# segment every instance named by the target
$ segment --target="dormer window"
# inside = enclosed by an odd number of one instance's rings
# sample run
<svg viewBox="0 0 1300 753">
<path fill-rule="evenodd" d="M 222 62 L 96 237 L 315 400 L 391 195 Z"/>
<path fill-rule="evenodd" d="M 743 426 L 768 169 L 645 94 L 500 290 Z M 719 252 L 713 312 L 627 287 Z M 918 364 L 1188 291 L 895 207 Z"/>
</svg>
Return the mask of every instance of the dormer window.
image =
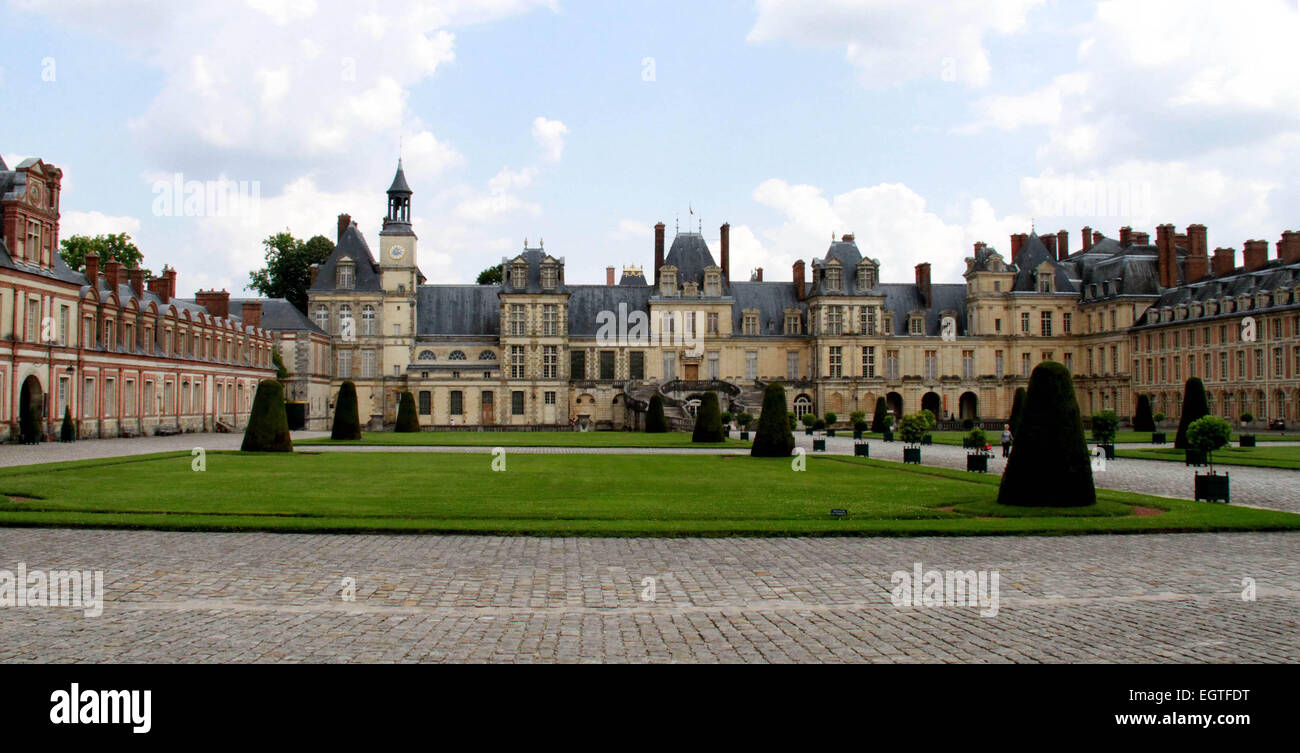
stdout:
<svg viewBox="0 0 1300 753">
<path fill-rule="evenodd" d="M 909 334 L 914 335 L 924 335 L 925 331 L 925 327 L 924 316 L 920 314 L 914 314 L 909 317 Z"/>
<path fill-rule="evenodd" d="M 824 273 L 826 290 L 842 290 L 843 286 L 842 275 L 842 271 L 839 267 L 833 266 L 827 268 Z"/>
<path fill-rule="evenodd" d="M 796 335 L 801 334 L 801 314 L 797 311 L 787 311 L 785 315 L 785 334 L 790 335 Z"/>
<path fill-rule="evenodd" d="M 355 268 L 352 259 L 346 257 L 340 261 L 336 274 L 336 288 L 351 289 L 355 287 Z"/>
<path fill-rule="evenodd" d="M 743 335 L 759 335 L 758 324 L 759 319 L 757 310 L 750 310 L 743 311 L 742 328 Z"/>
<path fill-rule="evenodd" d="M 527 278 L 528 270 L 526 264 L 520 263 L 512 266 L 510 272 L 510 286 L 516 290 L 524 290 L 527 286 Z"/>
<path fill-rule="evenodd" d="M 558 284 L 558 270 L 554 264 L 548 264 L 542 267 L 541 274 L 542 288 L 546 290 L 554 290 Z"/>
<path fill-rule="evenodd" d="M 687 282 L 683 284 L 682 296 L 687 297 L 698 297 L 699 292 L 697 283 L 693 282 Z"/>
<path fill-rule="evenodd" d="M 707 271 L 705 275 L 705 286 L 704 295 L 712 297 L 717 297 L 721 295 L 721 277 L 720 272 L 712 271 Z"/>
<path fill-rule="evenodd" d="M 1037 288 L 1039 293 L 1049 293 L 1053 292 L 1053 273 L 1049 271 L 1041 271 L 1037 273 Z"/>
<path fill-rule="evenodd" d="M 857 287 L 861 290 L 868 290 L 876 287 L 876 270 L 872 265 L 866 264 L 858 266 L 857 279 Z"/>
<path fill-rule="evenodd" d="M 672 267 L 666 267 L 661 270 L 660 277 L 660 294 L 665 297 L 670 297 L 675 296 L 677 287 L 676 280 L 676 269 Z"/>
</svg>

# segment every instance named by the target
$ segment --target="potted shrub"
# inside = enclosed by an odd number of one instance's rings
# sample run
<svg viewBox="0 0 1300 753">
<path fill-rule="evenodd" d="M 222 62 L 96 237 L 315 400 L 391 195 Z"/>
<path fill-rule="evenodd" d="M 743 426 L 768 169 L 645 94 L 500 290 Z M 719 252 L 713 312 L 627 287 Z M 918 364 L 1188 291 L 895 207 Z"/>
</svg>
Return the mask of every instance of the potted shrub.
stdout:
<svg viewBox="0 0 1300 753">
<path fill-rule="evenodd" d="M 1246 427 L 1250 423 L 1254 421 L 1254 417 L 1252 413 L 1248 412 L 1243 412 L 1240 416 L 1241 427 Z"/>
<path fill-rule="evenodd" d="M 838 418 L 837 414 L 833 412 L 827 412 L 825 416 L 826 427 L 827 435 L 833 437 L 835 434 L 834 426 Z"/>
<path fill-rule="evenodd" d="M 753 421 L 753 416 L 746 412 L 742 412 L 736 417 L 737 423 L 741 426 L 740 439 L 743 440 L 750 440 L 748 428 Z"/>
<path fill-rule="evenodd" d="M 927 409 L 923 409 L 917 416 L 924 422 L 924 432 L 920 444 L 925 445 L 932 445 L 933 441 L 930 433 L 937 425 L 937 420 L 933 412 Z"/>
<path fill-rule="evenodd" d="M 883 441 L 888 442 L 894 442 L 893 427 L 893 419 L 892 415 L 886 414 L 881 419 L 882 432 Z"/>
<path fill-rule="evenodd" d="M 979 426 L 971 429 L 964 442 L 970 450 L 967 455 L 967 471 L 987 473 L 990 454 L 988 450 L 989 444 L 985 433 Z"/>
<path fill-rule="evenodd" d="M 811 413 L 805 413 L 800 420 L 803 424 L 805 428 L 805 432 L 806 436 L 812 436 L 814 429 L 814 424 L 817 422 L 818 418 Z"/>
<path fill-rule="evenodd" d="M 1216 416 L 1204 416 L 1191 424 L 1188 428 L 1188 440 L 1192 448 L 1204 455 L 1209 466 L 1209 474 L 1195 474 L 1195 499 L 1211 501 L 1220 500 L 1226 503 L 1230 501 L 1229 474 L 1215 474 L 1212 463 L 1212 452 L 1229 444 L 1231 436 L 1231 427 L 1226 420 Z"/>
<path fill-rule="evenodd" d="M 1106 410 L 1092 415 L 1092 431 L 1093 437 L 1104 451 L 1106 459 L 1111 460 L 1115 459 L 1114 443 L 1119 421 L 1118 416 L 1114 411 Z"/>
<path fill-rule="evenodd" d="M 929 425 L 927 420 L 921 413 L 902 417 L 899 426 L 899 436 L 906 445 L 904 449 L 904 463 L 921 464 L 921 443 L 926 434 Z"/>
<path fill-rule="evenodd" d="M 859 419 L 853 423 L 853 438 L 856 440 L 862 440 L 869 427 L 865 419 Z"/>
<path fill-rule="evenodd" d="M 863 411 L 854 411 L 850 413 L 849 420 L 850 425 L 855 425 L 859 422 L 865 422 L 866 418 L 866 413 Z"/>
<path fill-rule="evenodd" d="M 1252 447 L 1256 446 L 1256 436 L 1253 434 L 1241 434 L 1239 437 L 1239 447 Z M 1244 428 L 1249 424 L 1254 421 L 1253 413 L 1245 412 L 1240 416 L 1241 424 Z"/>
<path fill-rule="evenodd" d="M 729 436 L 731 428 L 731 424 L 733 419 L 733 414 L 729 411 L 722 411 L 720 417 L 723 427 L 724 436 Z"/>
</svg>

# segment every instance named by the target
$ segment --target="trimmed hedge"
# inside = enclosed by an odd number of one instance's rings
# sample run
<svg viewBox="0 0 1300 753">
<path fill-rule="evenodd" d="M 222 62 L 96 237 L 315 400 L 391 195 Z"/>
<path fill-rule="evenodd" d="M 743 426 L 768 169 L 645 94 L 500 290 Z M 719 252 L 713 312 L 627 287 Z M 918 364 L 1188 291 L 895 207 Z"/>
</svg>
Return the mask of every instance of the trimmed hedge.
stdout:
<svg viewBox="0 0 1300 753">
<path fill-rule="evenodd" d="M 1188 379 L 1185 385 L 1183 405 L 1174 445 L 1176 449 L 1191 449 L 1187 434 L 1188 428 L 1192 422 L 1209 414 L 1208 402 L 1203 382 L 1199 377 L 1193 377 Z"/>
<path fill-rule="evenodd" d="M 357 395 L 354 383 L 349 380 L 342 383 L 335 405 L 335 414 L 331 434 L 331 440 L 361 440 L 361 428 L 359 419 Z"/>
<path fill-rule="evenodd" d="M 665 418 L 662 398 L 657 394 L 652 396 L 649 404 L 645 427 L 645 433 L 666 433 L 669 429 Z"/>
<path fill-rule="evenodd" d="M 1096 504 L 1096 495 L 1081 416 L 1069 371 L 1060 363 L 1045 360 L 1032 371 L 1019 429 L 999 489 L 998 504 L 1041 507 L 1076 507 Z"/>
<path fill-rule="evenodd" d="M 692 441 L 697 443 L 720 442 L 724 440 L 719 401 L 715 392 L 710 391 L 705 393 L 697 409 Z"/>
<path fill-rule="evenodd" d="M 62 442 L 72 442 L 76 440 L 76 430 L 70 414 L 70 408 L 65 407 L 65 413 L 62 421 L 60 437 Z"/>
<path fill-rule="evenodd" d="M 887 411 L 887 405 L 884 397 L 878 397 L 874 410 L 870 429 L 872 433 L 883 433 L 886 427 L 884 422 Z"/>
<path fill-rule="evenodd" d="M 412 433 L 421 431 L 417 414 L 414 396 L 408 389 L 400 394 L 398 415 L 396 421 L 395 432 L 404 433 Z"/>
<path fill-rule="evenodd" d="M 1154 432 L 1156 427 L 1151 407 L 1150 399 L 1148 395 L 1139 395 L 1133 422 L 1133 427 L 1135 431 L 1144 432 Z"/>
<path fill-rule="evenodd" d="M 279 381 L 272 379 L 267 379 L 259 382 L 240 450 L 251 452 L 292 452 L 293 448 L 286 415 L 283 387 Z"/>
<path fill-rule="evenodd" d="M 753 441 L 751 452 L 751 457 L 789 457 L 795 445 L 795 441 L 788 423 L 785 390 L 781 384 L 774 382 L 766 386 L 757 432 Z"/>
<path fill-rule="evenodd" d="M 1027 392 L 1025 388 L 1021 387 L 1014 392 L 1012 411 L 1008 422 L 1014 437 L 1019 437 L 1020 429 L 1020 423 L 1023 417 L 1024 408 L 1027 397 Z"/>
</svg>

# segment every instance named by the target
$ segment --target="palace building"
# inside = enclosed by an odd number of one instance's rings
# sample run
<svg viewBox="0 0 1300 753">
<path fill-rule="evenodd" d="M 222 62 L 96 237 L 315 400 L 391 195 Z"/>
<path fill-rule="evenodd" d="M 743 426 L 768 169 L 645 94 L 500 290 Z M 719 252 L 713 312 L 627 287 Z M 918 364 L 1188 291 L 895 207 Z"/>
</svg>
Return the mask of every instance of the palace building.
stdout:
<svg viewBox="0 0 1300 753">
<path fill-rule="evenodd" d="M 493 285 L 429 284 L 417 266 L 418 241 L 410 225 L 411 190 L 399 161 L 374 255 L 357 223 L 341 214 L 334 254 L 313 271 L 308 311 L 313 325 L 330 336 L 332 376 L 326 395 L 334 395 L 343 379 L 356 383 L 363 418 L 376 428 L 394 423 L 401 391 L 414 393 L 422 426 L 474 426 L 638 428 L 652 395 L 662 395 L 670 419 L 684 427 L 704 390 L 718 391 L 731 411 L 758 414 L 765 383 L 782 382 L 793 413 L 872 413 L 880 396 L 895 415 L 930 409 L 943 421 L 1002 420 L 1036 363 L 1055 359 L 1072 370 L 1083 414 L 1107 409 L 1131 418 L 1136 393 L 1155 395 L 1157 409 L 1173 416 L 1179 411 L 1182 380 L 1195 374 L 1207 379 L 1225 413 L 1249 405 L 1258 418 L 1297 418 L 1300 354 L 1297 350 L 1300 270 L 1298 234 L 1284 233 L 1277 259 L 1268 260 L 1265 241 L 1249 241 L 1243 269 L 1222 248 L 1209 264 L 1204 226 L 1160 226 L 1155 245 L 1146 233 L 1122 227 L 1116 239 L 1083 227 L 1079 250 L 1071 251 L 1069 233 L 1013 235 L 1006 255 L 981 242 L 965 260 L 964 283 L 932 282 L 928 262 L 915 266 L 913 283 L 883 283 L 881 260 L 864 254 L 851 234 L 834 241 L 819 258 L 794 263 L 790 281 L 764 280 L 761 268 L 744 280 L 731 276 L 728 225 L 721 225 L 717 257 L 699 232 L 679 231 L 668 245 L 662 222 L 655 227 L 651 274 L 629 265 L 618 280 L 609 266 L 604 285 L 568 284 L 563 259 L 538 244 L 501 261 L 502 283 Z M 1233 347 L 1249 312 L 1255 312 L 1261 344 Z"/>
</svg>

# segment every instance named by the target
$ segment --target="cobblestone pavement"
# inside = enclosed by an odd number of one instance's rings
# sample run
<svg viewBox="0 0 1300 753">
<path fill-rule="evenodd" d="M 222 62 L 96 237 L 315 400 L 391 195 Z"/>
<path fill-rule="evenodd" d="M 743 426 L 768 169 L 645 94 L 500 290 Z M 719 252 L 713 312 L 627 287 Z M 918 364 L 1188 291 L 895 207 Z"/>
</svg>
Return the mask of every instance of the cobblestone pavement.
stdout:
<svg viewBox="0 0 1300 753">
<path fill-rule="evenodd" d="M 101 617 L 87 617 L 76 608 L 0 607 L 0 662 L 334 662 L 338 661 L 645 662 L 1300 662 L 1300 535 L 1276 533 L 1123 536 L 809 539 L 635 539 L 180 533 L 43 529 L 0 529 L 1 569 L 103 569 L 107 603 Z M 891 573 L 924 568 L 998 571 L 1000 598 L 996 616 L 981 617 L 977 607 L 895 607 L 890 602 Z M 343 578 L 355 578 L 356 601 L 340 599 Z M 1255 578 L 1256 601 L 1243 600 L 1243 578 Z M 657 579 L 654 600 L 645 601 L 647 577 Z"/>
<path fill-rule="evenodd" d="M 72 443 L 45 443 L 37 445 L 0 444 L 0 467 L 42 463 L 105 458 L 175 451 L 187 451 L 198 446 L 208 450 L 239 450 L 243 438 L 242 431 L 235 433 L 195 433 L 167 436 L 83 440 Z M 328 436 L 329 432 L 292 432 L 293 439 L 302 439 Z"/>
</svg>

